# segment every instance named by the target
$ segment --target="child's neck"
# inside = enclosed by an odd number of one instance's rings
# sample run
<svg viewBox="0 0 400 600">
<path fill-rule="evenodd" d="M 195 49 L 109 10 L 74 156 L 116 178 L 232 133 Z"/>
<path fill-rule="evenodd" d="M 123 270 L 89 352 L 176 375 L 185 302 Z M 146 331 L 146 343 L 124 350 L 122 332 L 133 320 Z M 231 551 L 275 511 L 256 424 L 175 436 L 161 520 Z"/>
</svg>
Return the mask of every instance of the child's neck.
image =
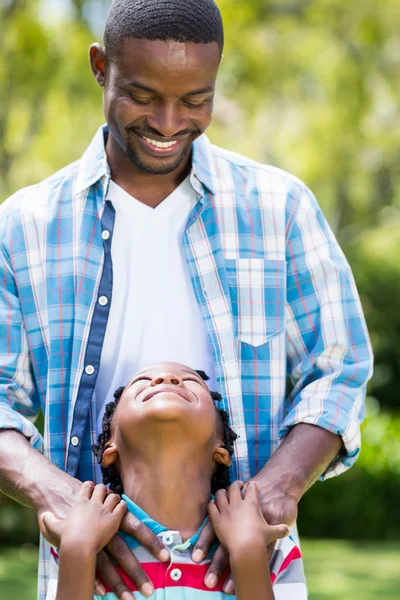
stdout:
<svg viewBox="0 0 400 600">
<path fill-rule="evenodd" d="M 197 457 L 189 457 L 184 453 L 177 456 L 169 456 L 164 452 L 155 460 L 148 462 L 136 458 L 127 468 L 121 469 L 121 473 L 125 494 L 155 520 L 169 529 L 179 531 L 184 542 L 197 532 L 207 515 L 207 508 L 211 495 L 211 465 L 200 465 Z"/>
</svg>

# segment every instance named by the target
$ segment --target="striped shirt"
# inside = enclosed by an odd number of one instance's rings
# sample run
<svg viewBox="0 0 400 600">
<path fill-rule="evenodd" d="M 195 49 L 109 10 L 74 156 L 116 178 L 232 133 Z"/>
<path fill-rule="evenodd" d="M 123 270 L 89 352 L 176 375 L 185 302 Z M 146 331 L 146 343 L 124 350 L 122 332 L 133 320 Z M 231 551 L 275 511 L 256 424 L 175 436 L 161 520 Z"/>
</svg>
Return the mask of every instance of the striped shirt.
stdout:
<svg viewBox="0 0 400 600">
<path fill-rule="evenodd" d="M 216 587 L 212 591 L 204 586 L 204 579 L 213 555 L 214 547 L 207 558 L 200 564 L 193 563 L 191 555 L 201 530 L 183 544 L 179 532 L 169 530 L 155 521 L 125 495 L 123 495 L 129 511 L 147 525 L 163 542 L 170 549 L 170 563 L 162 563 L 156 559 L 132 537 L 120 532 L 121 536 L 133 552 L 152 581 L 155 589 L 153 600 L 227 600 L 233 596 L 224 593 L 222 589 L 229 571 L 227 569 Z M 271 580 L 276 600 L 306 600 L 307 593 L 300 550 L 291 536 L 278 541 L 270 562 Z M 56 600 L 58 573 L 58 552 L 51 548 L 50 571 L 50 582 L 46 600 Z M 135 585 L 121 569 L 117 567 L 121 577 L 136 599 L 143 598 Z M 107 593 L 103 600 L 116 600 L 116 597 L 106 585 Z M 101 600 L 100 596 L 95 596 L 95 600 Z"/>
<path fill-rule="evenodd" d="M 211 145 L 204 134 L 193 144 L 191 183 L 199 198 L 190 215 L 181 242 L 196 297 L 212 349 L 218 386 L 233 429 L 238 433 L 232 477 L 245 480 L 259 471 L 291 428 L 300 422 L 319 426 L 343 437 L 343 450 L 324 475 L 328 478 L 349 468 L 360 451 L 360 422 L 363 417 L 366 384 L 371 374 L 372 358 L 366 327 L 351 271 L 313 195 L 298 179 L 278 169 L 260 164 Z M 58 467 L 83 480 L 95 479 L 95 462 L 90 448 L 96 437 L 96 381 L 112 295 L 113 279 L 111 248 L 115 210 L 106 198 L 110 177 L 105 148 L 107 128 L 101 128 L 81 159 L 39 184 L 19 191 L 0 206 L 0 428 L 20 430 L 37 450 L 41 448 Z M 42 541 L 39 588 L 41 600 L 46 596 L 49 547 Z M 44 440 L 33 423 L 41 409 L 45 415 Z M 293 392 L 286 394 L 287 376 L 293 383 Z"/>
</svg>

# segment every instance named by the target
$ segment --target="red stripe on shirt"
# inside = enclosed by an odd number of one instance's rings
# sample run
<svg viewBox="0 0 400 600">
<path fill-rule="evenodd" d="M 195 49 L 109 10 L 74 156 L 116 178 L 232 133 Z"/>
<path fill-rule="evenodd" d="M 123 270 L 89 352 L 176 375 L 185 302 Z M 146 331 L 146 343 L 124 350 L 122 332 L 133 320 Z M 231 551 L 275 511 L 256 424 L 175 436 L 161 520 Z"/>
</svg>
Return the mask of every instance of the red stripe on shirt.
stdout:
<svg viewBox="0 0 400 600">
<path fill-rule="evenodd" d="M 173 587 L 184 587 L 207 591 L 223 591 L 223 586 L 229 573 L 229 568 L 226 569 L 216 587 L 211 590 L 204 585 L 204 579 L 210 564 L 201 565 L 172 563 L 171 565 L 159 562 L 152 563 L 141 563 L 141 566 L 152 582 L 155 589 L 163 589 Z M 121 567 L 116 566 L 116 569 L 124 582 L 130 591 L 138 591 L 138 589 Z M 178 581 L 174 581 L 171 577 L 171 572 L 176 569 L 180 569 L 182 576 Z M 107 592 L 112 592 L 112 589 L 103 581 Z"/>
</svg>

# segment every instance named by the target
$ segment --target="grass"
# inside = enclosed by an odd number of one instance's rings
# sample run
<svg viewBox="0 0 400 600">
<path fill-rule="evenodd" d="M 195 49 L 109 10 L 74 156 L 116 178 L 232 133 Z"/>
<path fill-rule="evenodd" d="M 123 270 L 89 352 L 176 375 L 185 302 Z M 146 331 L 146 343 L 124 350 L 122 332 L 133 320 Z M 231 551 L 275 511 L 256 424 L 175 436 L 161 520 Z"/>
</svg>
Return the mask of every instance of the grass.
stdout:
<svg viewBox="0 0 400 600">
<path fill-rule="evenodd" d="M 370 600 L 400 598 L 400 544 L 374 544 L 362 542 L 356 543 L 343 541 L 303 540 L 302 545 L 308 584 L 311 600 Z M 0 600 L 36 600 L 37 550 L 30 546 L 0 552 Z"/>
</svg>

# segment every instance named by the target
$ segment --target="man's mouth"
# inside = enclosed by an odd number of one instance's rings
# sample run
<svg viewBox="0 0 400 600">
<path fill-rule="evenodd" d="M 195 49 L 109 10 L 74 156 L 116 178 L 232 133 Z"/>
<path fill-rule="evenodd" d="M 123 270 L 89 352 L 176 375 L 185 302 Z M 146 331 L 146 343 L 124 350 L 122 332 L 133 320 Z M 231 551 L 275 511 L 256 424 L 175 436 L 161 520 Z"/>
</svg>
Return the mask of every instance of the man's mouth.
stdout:
<svg viewBox="0 0 400 600">
<path fill-rule="evenodd" d="M 184 140 L 178 140 L 168 141 L 164 142 L 150 138 L 141 134 L 135 132 L 141 143 L 151 150 L 153 153 L 165 155 L 168 154 L 173 154 L 176 150 L 182 144 Z"/>
</svg>

